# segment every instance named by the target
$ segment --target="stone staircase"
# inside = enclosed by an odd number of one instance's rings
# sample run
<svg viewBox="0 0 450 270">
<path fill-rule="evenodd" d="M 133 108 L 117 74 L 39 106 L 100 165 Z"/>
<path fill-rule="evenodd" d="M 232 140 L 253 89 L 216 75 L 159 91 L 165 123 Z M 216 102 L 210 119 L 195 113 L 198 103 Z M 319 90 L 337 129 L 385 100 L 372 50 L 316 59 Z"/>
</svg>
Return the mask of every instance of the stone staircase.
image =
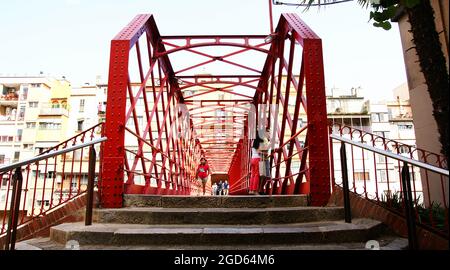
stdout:
<svg viewBox="0 0 450 270">
<path fill-rule="evenodd" d="M 210 249 L 214 250 L 227 249 L 251 249 L 364 249 L 368 240 L 377 240 L 381 249 L 404 249 L 407 245 L 407 240 L 391 235 L 381 222 L 369 219 L 354 219 L 351 224 L 343 222 L 344 210 L 340 207 L 308 207 L 306 197 L 300 195 L 282 196 L 173 196 L 125 195 L 125 207 L 120 209 L 94 209 L 94 225 L 86 226 L 82 223 L 66 223 L 51 228 L 49 238 L 38 238 L 25 241 L 17 244 L 17 249 L 155 249 Z"/>
</svg>

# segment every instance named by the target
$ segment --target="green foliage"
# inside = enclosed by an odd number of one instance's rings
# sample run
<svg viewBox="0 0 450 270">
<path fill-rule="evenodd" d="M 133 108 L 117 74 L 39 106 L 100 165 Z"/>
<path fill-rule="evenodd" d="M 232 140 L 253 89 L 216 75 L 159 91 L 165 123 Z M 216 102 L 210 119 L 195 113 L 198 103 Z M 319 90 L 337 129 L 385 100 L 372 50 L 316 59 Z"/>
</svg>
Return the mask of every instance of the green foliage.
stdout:
<svg viewBox="0 0 450 270">
<path fill-rule="evenodd" d="M 425 224 L 430 226 L 434 226 L 437 230 L 446 231 L 446 211 L 444 207 L 442 207 L 440 203 L 434 202 L 431 203 L 430 207 L 426 207 L 422 204 L 419 204 L 420 196 L 418 196 L 416 200 L 413 204 L 418 215 L 418 219 L 419 223 Z M 391 194 L 382 195 L 380 203 L 383 207 L 394 210 L 398 212 L 403 213 L 404 212 L 403 199 L 400 192 L 396 192 Z"/>
<path fill-rule="evenodd" d="M 370 7 L 374 10 L 370 12 L 370 17 L 369 21 L 373 19 L 374 21 L 373 25 L 376 27 L 380 27 L 384 29 L 384 30 L 388 30 L 392 28 L 391 21 L 397 13 L 398 9 L 402 6 L 408 9 L 412 8 L 420 3 L 423 0 L 358 0 L 358 4 L 366 8 Z M 331 3 L 336 2 L 332 0 L 299 0 L 300 4 L 307 5 L 305 10 L 308 10 L 311 5 L 317 5 Z M 336 1 L 337 3 L 340 1 Z"/>
<path fill-rule="evenodd" d="M 441 207 L 441 203 L 432 202 L 431 206 L 429 207 L 425 207 L 422 205 L 417 206 L 418 216 L 419 222 L 427 224 L 429 224 L 433 223 L 437 229 L 441 230 L 445 230 L 445 223 L 446 215 L 445 208 Z M 432 221 L 431 219 L 430 217 L 432 217 Z"/>
<path fill-rule="evenodd" d="M 392 27 L 390 22 L 389 22 L 396 14 L 399 6 L 395 4 L 390 6 L 385 7 L 380 4 L 381 5 L 372 4 L 375 10 L 370 12 L 370 21 L 372 18 L 375 22 L 372 24 L 376 27 L 381 27 L 385 30 L 389 30 Z"/>
<path fill-rule="evenodd" d="M 403 5 L 407 8 L 412 8 L 420 3 L 421 0 L 404 0 L 403 3 Z"/>
</svg>

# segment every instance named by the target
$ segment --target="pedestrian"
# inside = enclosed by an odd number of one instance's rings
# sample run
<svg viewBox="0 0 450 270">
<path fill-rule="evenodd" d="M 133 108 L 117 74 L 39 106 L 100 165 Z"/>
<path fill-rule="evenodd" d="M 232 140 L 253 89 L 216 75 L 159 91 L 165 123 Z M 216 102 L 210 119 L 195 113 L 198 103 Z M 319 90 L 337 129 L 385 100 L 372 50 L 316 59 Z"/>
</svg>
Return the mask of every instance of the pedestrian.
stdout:
<svg viewBox="0 0 450 270">
<path fill-rule="evenodd" d="M 208 178 L 211 173 L 209 166 L 207 163 L 206 158 L 202 157 L 200 160 L 200 163 L 197 169 L 196 174 L 196 178 L 200 178 L 201 182 L 202 182 L 203 194 L 204 196 L 205 194 L 206 190 L 206 184 L 208 180 Z"/>
<path fill-rule="evenodd" d="M 270 148 L 270 140 L 269 142 L 270 134 L 270 129 L 266 127 L 266 130 L 259 148 L 260 156 L 261 159 L 259 163 L 259 171 L 260 175 L 259 188 L 259 194 L 261 195 L 265 195 L 265 190 L 264 192 L 265 185 L 267 182 L 271 177 L 270 162 L 270 157 L 269 159 L 270 153 L 269 154 Z"/>
<path fill-rule="evenodd" d="M 216 195 L 217 191 L 217 185 L 215 182 L 212 186 L 212 190 L 211 195 Z"/>
<path fill-rule="evenodd" d="M 261 158 L 259 149 L 261 144 L 263 141 L 259 136 L 257 131 L 256 134 L 256 138 L 254 139 L 251 151 L 252 151 L 251 161 L 250 165 L 251 173 L 250 181 L 249 194 L 254 195 L 258 195 L 259 182 L 260 178 L 259 165 Z"/>
<path fill-rule="evenodd" d="M 223 191 L 223 195 L 228 195 L 229 193 L 229 184 L 227 180 L 226 179 L 223 185 L 224 186 Z"/>
<path fill-rule="evenodd" d="M 217 193 L 217 195 L 222 195 L 223 187 L 223 183 L 221 179 L 218 184 Z"/>
</svg>

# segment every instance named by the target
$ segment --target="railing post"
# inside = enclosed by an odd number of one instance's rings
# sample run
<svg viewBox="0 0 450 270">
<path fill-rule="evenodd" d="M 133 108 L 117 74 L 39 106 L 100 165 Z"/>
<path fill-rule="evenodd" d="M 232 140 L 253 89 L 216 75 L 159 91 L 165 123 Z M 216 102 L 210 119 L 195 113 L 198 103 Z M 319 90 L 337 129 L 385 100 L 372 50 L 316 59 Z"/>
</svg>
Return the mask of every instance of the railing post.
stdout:
<svg viewBox="0 0 450 270">
<path fill-rule="evenodd" d="M 418 244 L 416 230 L 416 226 L 415 215 L 414 215 L 412 194 L 410 181 L 410 177 L 408 163 L 405 161 L 402 170 L 402 177 L 401 181 L 402 181 L 403 192 L 405 207 L 405 214 L 407 223 L 408 231 L 408 237 L 409 249 L 414 250 L 418 250 Z"/>
<path fill-rule="evenodd" d="M 8 222 L 7 235 L 6 237 L 5 250 L 14 250 L 15 246 L 17 230 L 18 219 L 19 215 L 22 184 L 23 179 L 21 169 L 21 167 L 17 167 L 12 178 L 13 182 L 13 186 L 12 193 Z"/>
<path fill-rule="evenodd" d="M 87 226 L 92 224 L 93 199 L 94 191 L 95 166 L 96 164 L 96 154 L 95 150 L 93 146 L 90 146 L 89 155 L 89 162 L 88 181 L 86 203 L 85 224 Z"/>
<path fill-rule="evenodd" d="M 351 215 L 350 198 L 349 194 L 348 177 L 347 161 L 346 154 L 345 143 L 341 142 L 340 156 L 341 160 L 341 170 L 342 174 L 343 190 L 344 204 L 345 222 L 347 223 L 351 223 Z"/>
</svg>

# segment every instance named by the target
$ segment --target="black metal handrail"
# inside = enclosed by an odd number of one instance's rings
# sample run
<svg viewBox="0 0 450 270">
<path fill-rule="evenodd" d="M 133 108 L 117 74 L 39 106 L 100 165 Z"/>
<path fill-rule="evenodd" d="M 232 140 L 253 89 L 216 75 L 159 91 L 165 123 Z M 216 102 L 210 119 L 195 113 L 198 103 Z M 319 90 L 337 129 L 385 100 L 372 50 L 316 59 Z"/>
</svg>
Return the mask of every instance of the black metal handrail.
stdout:
<svg viewBox="0 0 450 270">
<path fill-rule="evenodd" d="M 358 142 L 334 134 L 330 134 L 330 138 L 341 141 L 340 156 L 341 161 L 342 179 L 344 203 L 345 219 L 346 222 L 351 223 L 351 214 L 348 178 L 347 159 L 345 145 L 347 143 L 354 146 L 359 147 L 396 160 L 403 162 L 401 173 L 401 181 L 404 194 L 405 211 L 408 233 L 409 248 L 414 250 L 419 248 L 416 230 L 416 221 L 413 204 L 414 200 L 412 196 L 411 179 L 408 164 L 409 164 L 449 177 L 449 170 L 437 167 L 420 161 L 405 157 L 404 156 L 383 150 Z"/>
<path fill-rule="evenodd" d="M 39 161 L 54 157 L 58 155 L 59 155 L 70 152 L 89 146 L 106 141 L 107 140 L 106 136 L 101 138 L 92 140 L 88 142 L 69 147 L 68 147 L 64 149 L 53 151 L 52 152 L 41 155 L 39 155 L 30 159 L 18 162 L 4 166 L 0 167 L 0 173 L 3 173 L 26 165 L 35 163 Z"/>
<path fill-rule="evenodd" d="M 30 159 L 5 166 L 0 167 L 0 174 L 8 171 L 15 170 L 12 180 L 12 195 L 10 207 L 10 213 L 8 219 L 8 225 L 6 238 L 6 242 L 4 248 L 6 250 L 14 250 L 16 239 L 20 205 L 22 187 L 23 177 L 21 167 L 35 163 L 50 158 L 86 147 L 90 147 L 89 154 L 89 162 L 88 181 L 86 207 L 85 225 L 92 225 L 93 194 L 95 173 L 96 157 L 96 153 L 94 147 L 95 144 L 103 142 L 108 139 L 104 136 L 103 138 L 95 139 L 91 141 L 52 152 L 34 157 Z"/>
<path fill-rule="evenodd" d="M 330 137 L 339 141 L 353 145 L 370 151 L 379 154 L 401 161 L 405 162 L 412 165 L 437 173 L 449 177 L 449 170 L 438 167 L 413 159 L 397 154 L 387 151 L 376 148 L 369 145 L 351 140 L 331 133 Z"/>
</svg>

